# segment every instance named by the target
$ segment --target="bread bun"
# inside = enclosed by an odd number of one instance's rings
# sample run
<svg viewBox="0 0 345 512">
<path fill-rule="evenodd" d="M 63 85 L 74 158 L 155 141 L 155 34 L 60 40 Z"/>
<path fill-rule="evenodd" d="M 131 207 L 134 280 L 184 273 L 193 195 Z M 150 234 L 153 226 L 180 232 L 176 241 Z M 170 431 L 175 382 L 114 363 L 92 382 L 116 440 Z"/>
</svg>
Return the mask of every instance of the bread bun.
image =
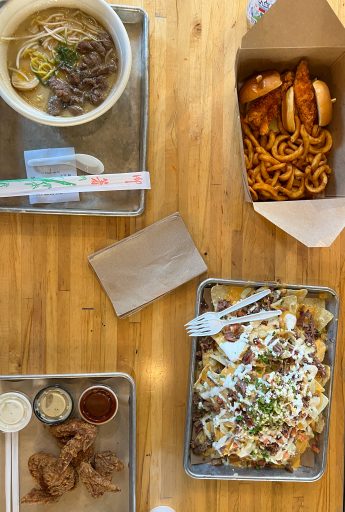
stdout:
<svg viewBox="0 0 345 512">
<path fill-rule="evenodd" d="M 239 100 L 241 104 L 247 103 L 267 94 L 273 90 L 281 86 L 282 82 L 279 72 L 275 71 L 265 71 L 260 74 L 255 75 L 246 81 L 241 88 L 239 94 Z"/>
<path fill-rule="evenodd" d="M 293 133 L 296 127 L 295 122 L 295 113 L 294 94 L 294 90 L 292 85 L 287 91 L 283 99 L 282 104 L 282 122 L 285 129 L 289 132 Z"/>
<path fill-rule="evenodd" d="M 331 122 L 332 118 L 332 101 L 329 89 L 327 84 L 321 80 L 317 80 L 313 82 L 318 112 L 319 126 L 327 126 Z"/>
</svg>

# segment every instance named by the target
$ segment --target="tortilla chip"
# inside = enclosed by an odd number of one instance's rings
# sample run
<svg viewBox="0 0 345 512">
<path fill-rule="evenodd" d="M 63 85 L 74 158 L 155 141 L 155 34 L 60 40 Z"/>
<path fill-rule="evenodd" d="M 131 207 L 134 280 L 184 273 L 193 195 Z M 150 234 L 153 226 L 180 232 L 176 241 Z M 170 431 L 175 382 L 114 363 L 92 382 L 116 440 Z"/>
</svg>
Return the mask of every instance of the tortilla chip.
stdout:
<svg viewBox="0 0 345 512">
<path fill-rule="evenodd" d="M 325 354 L 327 348 L 326 344 L 323 340 L 319 339 L 318 338 L 315 342 L 316 348 L 316 355 L 321 362 L 324 360 Z"/>
<path fill-rule="evenodd" d="M 323 308 L 327 307 L 326 306 L 326 302 L 324 299 L 316 298 L 306 298 L 302 301 L 303 305 L 313 305 Z"/>
<path fill-rule="evenodd" d="M 295 295 L 289 295 L 284 297 L 272 304 L 272 307 L 276 309 L 282 309 L 287 311 L 295 315 L 297 314 L 297 307 L 298 303 L 297 296 Z"/>
<path fill-rule="evenodd" d="M 325 421 L 324 416 L 321 414 L 318 419 L 315 423 L 313 430 L 318 433 L 322 433 L 323 429 L 324 431 Z"/>
<path fill-rule="evenodd" d="M 317 305 L 313 304 L 311 305 L 306 305 L 306 309 L 312 314 L 315 324 L 316 328 L 320 331 L 322 331 L 331 320 L 333 319 L 334 315 L 326 309 Z"/>
<path fill-rule="evenodd" d="M 216 285 L 212 287 L 211 292 L 211 299 L 215 310 L 217 309 L 217 305 L 220 300 L 225 300 L 230 301 L 230 296 L 229 294 L 230 288 L 229 286 L 221 285 Z"/>
<path fill-rule="evenodd" d="M 241 300 L 245 288 L 238 286 L 214 285 L 211 290 L 211 299 L 214 307 L 216 310 L 217 305 L 220 300 L 227 300 L 232 304 Z M 254 289 L 245 289 L 248 290 L 255 291 Z"/>
<path fill-rule="evenodd" d="M 209 366 L 205 366 L 202 370 L 197 380 L 194 385 L 194 388 L 197 389 L 205 383 L 205 382 L 209 384 L 209 386 L 214 387 L 214 385 L 213 381 L 209 379 L 207 375 L 210 370 L 210 368 Z"/>
<path fill-rule="evenodd" d="M 291 289 L 287 289 L 286 292 L 286 296 L 291 296 L 289 295 L 296 296 L 299 303 L 302 302 L 304 302 L 305 297 L 307 296 L 308 292 L 306 289 L 295 290 Z"/>
<path fill-rule="evenodd" d="M 324 365 L 326 373 L 326 376 L 324 377 L 322 377 L 318 375 L 316 378 L 317 381 L 324 387 L 326 383 L 327 383 L 330 378 L 330 373 L 331 375 L 330 368 L 328 365 Z"/>
<path fill-rule="evenodd" d="M 317 405 L 318 414 L 322 414 L 321 413 L 325 408 L 328 405 L 329 401 L 327 397 L 323 394 L 321 394 L 320 398 L 320 402 L 318 406 Z"/>
<path fill-rule="evenodd" d="M 310 389 L 313 394 L 322 394 L 322 393 L 324 390 L 323 386 L 315 379 L 310 383 Z"/>
</svg>

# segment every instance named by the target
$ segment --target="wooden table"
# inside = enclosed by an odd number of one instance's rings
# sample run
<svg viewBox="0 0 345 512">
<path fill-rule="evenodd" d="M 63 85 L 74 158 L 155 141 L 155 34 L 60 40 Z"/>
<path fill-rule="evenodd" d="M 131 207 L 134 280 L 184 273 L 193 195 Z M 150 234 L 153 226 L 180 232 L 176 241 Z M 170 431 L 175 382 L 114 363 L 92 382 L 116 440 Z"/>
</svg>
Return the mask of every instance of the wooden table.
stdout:
<svg viewBox="0 0 345 512">
<path fill-rule="evenodd" d="M 1 214 L 0 219 L 0 340 L 0 373 L 62 373 L 126 371 L 135 377 L 138 389 L 138 462 L 137 511 L 145 512 L 158 504 L 172 505 L 178 512 L 340 512 L 342 508 L 344 409 L 342 354 L 343 350 L 344 324 L 340 325 L 327 472 L 320 482 L 312 484 L 230 483 L 191 480 L 183 471 L 182 460 L 187 380 L 190 344 L 182 325 L 193 315 L 196 281 L 191 282 L 126 320 L 117 321 L 112 308 L 87 262 L 87 255 L 176 211 L 180 211 L 209 268 L 209 276 L 270 280 L 279 279 L 292 283 L 318 284 L 333 287 L 343 296 L 344 292 L 345 233 L 328 249 L 308 249 L 255 213 L 250 205 L 244 203 L 239 167 L 238 134 L 234 130 L 234 66 L 235 52 L 246 29 L 245 0 L 126 0 L 122 3 L 143 6 L 149 13 L 151 40 L 150 84 L 151 88 L 149 168 L 153 176 L 153 191 L 149 193 L 146 214 L 136 219 L 91 218 Z M 339 0 L 330 0 L 341 20 L 345 23 L 345 4 Z"/>
</svg>

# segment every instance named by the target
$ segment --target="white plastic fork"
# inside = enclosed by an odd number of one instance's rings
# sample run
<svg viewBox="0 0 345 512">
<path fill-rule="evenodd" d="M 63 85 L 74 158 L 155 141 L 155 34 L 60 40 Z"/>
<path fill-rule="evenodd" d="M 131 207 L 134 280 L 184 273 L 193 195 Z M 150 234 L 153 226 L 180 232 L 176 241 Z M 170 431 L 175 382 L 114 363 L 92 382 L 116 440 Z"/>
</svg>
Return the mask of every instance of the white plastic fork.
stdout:
<svg viewBox="0 0 345 512">
<path fill-rule="evenodd" d="M 262 320 L 267 320 L 278 316 L 282 314 L 282 310 L 277 310 L 273 311 L 263 311 L 255 314 L 238 317 L 234 317 L 230 319 L 226 320 L 216 319 L 205 319 L 203 323 L 196 327 L 192 326 L 187 328 L 188 336 L 211 336 L 218 333 L 225 327 L 231 325 L 252 322 Z"/>
<path fill-rule="evenodd" d="M 184 326 L 191 326 L 195 327 L 204 321 L 205 318 L 210 319 L 219 319 L 224 316 L 231 313 L 236 311 L 259 300 L 260 300 L 271 293 L 271 289 L 265 289 L 255 294 L 251 295 L 231 306 L 221 311 L 217 312 L 207 312 L 200 315 L 189 322 Z"/>
</svg>

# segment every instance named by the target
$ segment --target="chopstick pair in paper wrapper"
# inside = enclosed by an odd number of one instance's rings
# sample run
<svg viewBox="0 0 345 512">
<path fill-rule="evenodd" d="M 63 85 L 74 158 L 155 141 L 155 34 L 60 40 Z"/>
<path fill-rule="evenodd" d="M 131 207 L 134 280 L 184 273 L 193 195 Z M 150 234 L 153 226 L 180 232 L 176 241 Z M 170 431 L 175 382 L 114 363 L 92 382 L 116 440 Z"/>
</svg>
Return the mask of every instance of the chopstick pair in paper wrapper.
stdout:
<svg viewBox="0 0 345 512">
<path fill-rule="evenodd" d="M 122 190 L 142 190 L 151 188 L 149 172 L 145 171 L 143 172 L 136 172 L 112 174 L 108 174 L 84 176 L 76 176 L 49 178 L 44 177 L 40 178 L 15 179 L 11 180 L 0 180 L 0 197 L 5 197 L 28 196 L 32 194 L 38 195 L 42 194 L 53 193 L 84 192 L 92 192 Z"/>
</svg>

